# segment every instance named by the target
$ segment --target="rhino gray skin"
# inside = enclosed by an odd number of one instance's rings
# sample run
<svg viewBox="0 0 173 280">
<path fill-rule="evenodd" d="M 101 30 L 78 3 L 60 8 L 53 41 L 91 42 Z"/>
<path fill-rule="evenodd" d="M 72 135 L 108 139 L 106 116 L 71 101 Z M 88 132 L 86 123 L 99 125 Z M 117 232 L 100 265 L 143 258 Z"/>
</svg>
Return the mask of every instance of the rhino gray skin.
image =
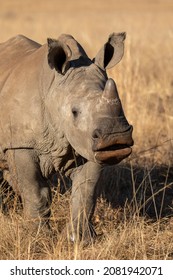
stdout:
<svg viewBox="0 0 173 280">
<path fill-rule="evenodd" d="M 71 237 L 73 241 L 79 236 L 89 237 L 95 233 L 91 222 L 96 200 L 96 186 L 102 169 L 108 164 L 116 164 L 131 154 L 131 148 L 133 144 L 132 133 L 132 127 L 126 120 L 118 94 L 115 82 L 107 77 L 106 70 L 117 64 L 123 56 L 124 48 L 125 33 L 113 33 L 94 59 L 90 59 L 77 41 L 70 35 L 61 35 L 58 40 L 48 39 L 46 45 L 41 45 L 21 35 L 15 37 L 0 45 L 0 167 L 4 174 L 4 178 L 8 180 L 15 190 L 20 193 L 24 207 L 25 217 L 32 220 L 37 224 L 41 221 L 47 221 L 50 215 L 51 193 L 47 179 L 55 172 L 71 175 L 72 181 L 71 214 L 72 218 L 70 224 Z"/>
</svg>

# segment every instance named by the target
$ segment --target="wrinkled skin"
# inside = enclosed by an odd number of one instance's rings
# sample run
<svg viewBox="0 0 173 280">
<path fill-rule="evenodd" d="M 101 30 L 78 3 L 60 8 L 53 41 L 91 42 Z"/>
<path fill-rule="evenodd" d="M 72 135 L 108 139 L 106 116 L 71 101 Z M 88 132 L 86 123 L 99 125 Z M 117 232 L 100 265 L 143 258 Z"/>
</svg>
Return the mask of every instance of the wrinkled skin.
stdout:
<svg viewBox="0 0 173 280">
<path fill-rule="evenodd" d="M 48 39 L 47 44 L 42 46 L 35 42 L 21 35 L 11 39 L 4 43 L 0 44 L 0 167 L 5 178 L 21 196 L 24 207 L 24 213 L 27 218 L 33 220 L 35 225 L 48 221 L 50 215 L 51 193 L 47 180 L 55 171 L 71 176 L 72 182 L 71 215 L 71 221 L 69 226 L 71 239 L 75 241 L 78 237 L 91 238 L 95 235 L 91 220 L 95 208 L 97 184 L 101 171 L 106 164 L 116 164 L 131 154 L 132 138 L 132 128 L 126 120 L 118 94 L 115 82 L 107 77 L 106 70 L 116 65 L 123 57 L 125 33 L 113 33 L 94 59 L 89 59 L 84 50 L 71 35 L 61 35 L 58 40 Z"/>
</svg>

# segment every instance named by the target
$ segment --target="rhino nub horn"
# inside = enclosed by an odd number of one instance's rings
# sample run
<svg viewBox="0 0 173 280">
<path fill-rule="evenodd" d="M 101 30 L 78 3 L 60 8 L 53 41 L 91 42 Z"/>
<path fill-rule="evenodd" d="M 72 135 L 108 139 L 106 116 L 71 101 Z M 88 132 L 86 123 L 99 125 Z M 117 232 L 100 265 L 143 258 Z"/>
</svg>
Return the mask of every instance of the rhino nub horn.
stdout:
<svg viewBox="0 0 173 280">
<path fill-rule="evenodd" d="M 118 94 L 117 90 L 116 85 L 113 79 L 112 80 L 111 78 L 107 80 L 104 91 L 103 90 L 102 98 L 108 102 L 109 103 L 117 103 L 119 100 Z"/>
</svg>

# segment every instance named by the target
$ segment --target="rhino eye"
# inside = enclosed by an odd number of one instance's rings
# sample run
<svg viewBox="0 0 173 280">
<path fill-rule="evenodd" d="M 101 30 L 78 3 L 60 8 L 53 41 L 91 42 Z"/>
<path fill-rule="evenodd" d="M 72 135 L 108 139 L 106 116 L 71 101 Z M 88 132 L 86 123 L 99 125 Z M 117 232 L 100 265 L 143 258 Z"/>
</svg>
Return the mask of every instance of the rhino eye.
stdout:
<svg viewBox="0 0 173 280">
<path fill-rule="evenodd" d="M 72 107 L 72 113 L 74 118 L 78 118 L 77 117 L 79 113 L 78 109 L 74 107 L 73 109 Z"/>
</svg>

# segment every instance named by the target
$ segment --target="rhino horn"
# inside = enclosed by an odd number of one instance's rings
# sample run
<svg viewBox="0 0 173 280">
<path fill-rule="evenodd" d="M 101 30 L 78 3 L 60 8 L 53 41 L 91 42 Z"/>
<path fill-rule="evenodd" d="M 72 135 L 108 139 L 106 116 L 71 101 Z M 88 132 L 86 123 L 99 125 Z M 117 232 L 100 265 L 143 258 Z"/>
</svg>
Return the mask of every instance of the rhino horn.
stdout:
<svg viewBox="0 0 173 280">
<path fill-rule="evenodd" d="M 118 103 L 116 102 L 120 99 L 119 98 L 116 85 L 113 79 L 111 79 L 111 78 L 107 80 L 102 96 L 102 98 L 103 98 L 110 103 L 112 102 L 113 103 Z"/>
</svg>

